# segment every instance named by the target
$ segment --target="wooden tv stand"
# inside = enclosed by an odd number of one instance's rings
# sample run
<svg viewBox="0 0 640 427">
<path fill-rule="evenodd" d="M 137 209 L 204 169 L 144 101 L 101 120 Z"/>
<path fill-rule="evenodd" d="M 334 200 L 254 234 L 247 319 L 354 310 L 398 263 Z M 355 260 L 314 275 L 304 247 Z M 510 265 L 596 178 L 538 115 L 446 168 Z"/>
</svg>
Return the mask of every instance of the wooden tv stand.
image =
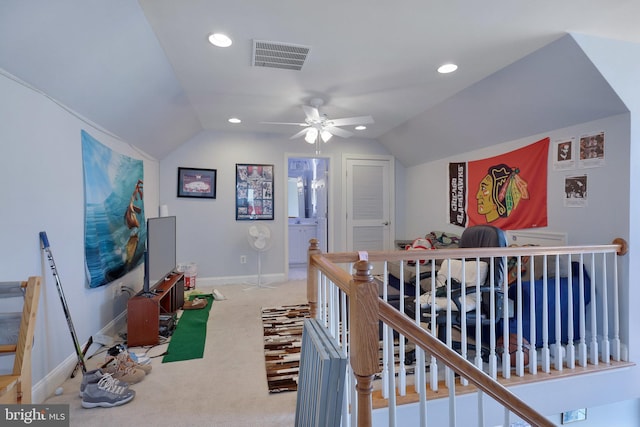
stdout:
<svg viewBox="0 0 640 427">
<path fill-rule="evenodd" d="M 172 273 L 167 279 L 159 281 L 151 289 L 154 295 L 145 295 L 143 291 L 129 299 L 127 309 L 127 345 L 131 347 L 147 345 L 154 345 L 159 343 L 159 337 L 160 315 L 173 313 L 184 305 L 184 275 L 181 273 Z"/>
</svg>

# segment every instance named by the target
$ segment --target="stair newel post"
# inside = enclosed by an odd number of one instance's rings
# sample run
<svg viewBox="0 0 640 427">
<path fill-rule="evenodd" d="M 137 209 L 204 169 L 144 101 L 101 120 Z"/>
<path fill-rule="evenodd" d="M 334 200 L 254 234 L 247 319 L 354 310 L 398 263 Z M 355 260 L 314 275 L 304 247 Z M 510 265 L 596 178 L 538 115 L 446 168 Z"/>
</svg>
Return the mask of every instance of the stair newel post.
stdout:
<svg viewBox="0 0 640 427">
<path fill-rule="evenodd" d="M 371 274 L 372 264 L 366 261 L 357 261 L 354 266 L 356 271 L 350 284 L 349 303 L 350 342 L 349 346 L 351 366 L 357 381 L 356 385 L 357 397 L 357 414 L 358 426 L 372 426 L 372 401 L 373 377 L 379 370 L 379 362 L 378 347 L 379 343 L 378 334 L 379 311 L 377 286 Z"/>
<path fill-rule="evenodd" d="M 310 318 L 316 318 L 317 316 L 318 284 L 318 270 L 316 266 L 311 263 L 311 256 L 315 254 L 320 254 L 321 250 L 319 249 L 318 240 L 314 238 L 309 241 L 310 245 L 308 251 L 307 264 L 308 268 L 307 275 L 307 296 L 310 312 Z"/>
</svg>

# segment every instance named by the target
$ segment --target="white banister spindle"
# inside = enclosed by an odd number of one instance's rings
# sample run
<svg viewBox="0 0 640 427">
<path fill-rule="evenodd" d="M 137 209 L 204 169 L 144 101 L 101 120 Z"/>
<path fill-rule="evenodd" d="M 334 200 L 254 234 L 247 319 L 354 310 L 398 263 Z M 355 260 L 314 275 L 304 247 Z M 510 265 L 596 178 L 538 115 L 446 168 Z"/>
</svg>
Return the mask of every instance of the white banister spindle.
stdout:
<svg viewBox="0 0 640 427">
<path fill-rule="evenodd" d="M 421 389 L 421 386 L 424 382 L 424 369 L 419 369 L 420 365 L 420 362 L 424 360 L 424 352 L 419 347 L 414 345 L 414 357 L 415 369 L 414 373 L 415 377 L 414 384 L 414 390 L 419 393 Z M 419 295 L 417 290 L 419 285 L 419 276 L 416 276 L 416 297 L 414 301 L 414 309 L 415 313 L 414 318 L 416 325 L 420 325 L 420 320 L 421 316 Z"/>
<path fill-rule="evenodd" d="M 522 271 L 522 258 L 519 254 L 516 260 L 517 261 L 516 268 L 517 273 L 516 284 L 517 288 L 516 289 L 517 298 L 516 305 L 517 309 L 516 334 L 516 376 L 520 377 L 524 375 L 524 364 L 523 341 L 523 326 L 522 328 L 523 318 L 522 309 L 523 303 L 522 280 L 521 269 Z M 510 358 L 510 354 L 505 356 Z"/>
<path fill-rule="evenodd" d="M 598 356 L 599 352 L 597 336 L 597 309 L 596 311 L 597 304 L 596 295 L 597 277 L 595 267 L 595 253 L 591 253 L 591 300 L 590 304 L 591 310 L 591 344 L 589 350 L 591 363 L 595 365 L 599 365 L 599 358 Z"/>
<path fill-rule="evenodd" d="M 618 272 L 618 264 L 617 253 L 613 253 L 612 257 L 613 273 L 612 295 L 613 303 L 613 325 L 612 350 L 612 358 L 618 362 L 621 360 L 621 355 L 619 331 L 620 327 L 619 305 Z"/>
<path fill-rule="evenodd" d="M 467 335 L 466 331 L 468 330 L 467 325 L 467 315 L 466 317 L 467 310 L 466 287 L 466 259 L 462 258 L 461 280 L 460 287 L 460 310 L 457 314 L 460 320 L 460 353 L 463 358 L 467 360 L 468 344 Z M 460 381 L 463 386 L 468 386 L 468 380 L 461 376 Z M 450 332 L 453 334 L 453 324 Z M 454 308 L 452 304 L 452 309 Z"/>
<path fill-rule="evenodd" d="M 476 258 L 476 296 L 475 325 L 476 323 L 475 332 L 475 363 L 478 368 L 482 369 L 483 364 L 482 355 L 482 350 L 481 346 L 482 340 L 481 332 L 482 330 L 481 294 L 480 289 L 481 285 L 480 266 L 480 259 Z M 493 321 L 490 325 L 494 325 Z"/>
<path fill-rule="evenodd" d="M 529 320 L 530 324 L 529 337 L 529 345 L 530 347 L 528 352 L 529 356 L 529 373 L 533 375 L 537 374 L 538 365 L 536 348 L 541 344 L 537 342 L 536 313 L 537 312 L 536 301 L 536 292 L 535 267 L 535 257 L 531 256 L 529 260 L 529 275 L 530 279 L 529 288 L 529 295 L 530 313 Z"/>
<path fill-rule="evenodd" d="M 405 337 L 400 334 L 398 338 L 399 342 L 399 361 L 400 371 L 399 375 L 400 377 L 399 392 L 401 396 L 405 396 L 407 391 L 406 382 L 407 374 L 405 360 Z M 401 278 L 400 282 L 399 309 L 401 313 L 404 313 L 405 303 L 404 270 L 403 262 L 400 263 L 400 272 Z M 419 298 L 419 288 L 416 288 L 415 297 Z"/>
<path fill-rule="evenodd" d="M 388 407 L 388 423 L 389 427 L 395 427 L 397 414 L 396 411 L 396 395 L 395 391 L 396 385 L 395 371 L 394 354 L 394 349 L 392 344 L 387 347 L 387 359 L 390 360 L 388 371 L 387 391 Z M 393 328 L 387 328 L 387 340 L 391 343 L 393 343 Z"/>
<path fill-rule="evenodd" d="M 333 316 L 332 314 L 332 318 L 331 316 L 333 336 L 336 337 L 339 335 L 340 325 L 340 319 L 339 314 L 340 312 L 339 307 L 340 293 L 341 293 L 340 289 L 336 284 L 332 282 L 331 291 L 331 304 Z"/>
<path fill-rule="evenodd" d="M 510 328 L 509 321 L 509 311 L 508 292 L 509 288 L 508 267 L 508 262 L 506 257 L 502 257 L 503 282 L 501 285 L 501 289 L 504 293 L 503 304 L 503 311 L 505 318 L 503 325 L 502 335 L 503 339 L 502 360 L 502 374 L 503 378 L 508 379 L 511 377 L 511 364 L 508 351 L 509 347 L 509 332 Z"/>
<path fill-rule="evenodd" d="M 554 289 L 555 291 L 555 339 L 553 356 L 554 360 L 554 366 L 556 370 L 561 371 L 563 370 L 563 357 L 561 337 L 562 335 L 561 303 L 560 276 L 560 265 L 561 259 L 558 253 L 555 257 L 555 279 L 554 277 L 555 285 Z"/>
<path fill-rule="evenodd" d="M 346 381 L 345 385 L 347 391 L 344 395 L 342 413 L 343 414 L 342 421 L 342 426 L 348 426 L 351 420 L 350 413 L 351 403 L 354 399 L 355 387 L 353 381 L 354 378 L 350 362 L 347 365 Z M 348 334 L 349 326 L 348 321 L 347 294 L 341 291 L 341 306 L 340 308 L 341 312 L 340 316 L 341 322 L 341 339 L 340 341 L 343 354 L 347 357 L 349 356 L 348 345 Z"/>
<path fill-rule="evenodd" d="M 498 308 L 496 302 L 496 286 L 500 285 L 495 283 L 495 271 L 494 258 L 491 257 L 488 270 L 490 291 L 490 324 L 495 326 L 497 321 L 496 312 Z M 494 380 L 497 379 L 497 365 L 496 342 L 496 328 L 491 326 L 489 334 L 489 374 Z M 508 312 L 504 312 L 503 321 L 508 323 Z"/>
<path fill-rule="evenodd" d="M 429 371 L 430 379 L 430 386 L 433 391 L 438 391 L 438 383 L 439 377 L 438 375 L 439 365 L 435 357 L 431 354 L 429 363 L 430 373 Z M 437 325 L 435 320 L 436 316 L 436 307 L 434 303 L 429 307 L 430 313 L 429 315 L 431 320 L 430 325 L 431 334 L 437 337 L 438 333 Z M 431 294 L 435 296 L 436 286 L 436 271 L 435 260 L 431 260 L 431 277 L 430 284 Z M 426 368 L 426 366 L 421 366 L 422 368 Z"/>
<path fill-rule="evenodd" d="M 451 268 L 451 264 L 450 259 L 447 264 L 446 299 L 446 343 L 449 348 L 452 348 L 453 343 L 452 338 L 452 300 L 451 302 L 452 295 Z M 445 382 L 446 386 L 450 389 L 455 386 L 451 381 L 452 376 L 452 372 L 449 367 L 445 367 Z M 435 294 L 432 296 L 435 297 Z"/>
<path fill-rule="evenodd" d="M 543 255 L 543 268 L 542 291 L 543 289 L 542 298 L 542 347 L 541 352 L 542 366 L 541 368 L 543 372 L 548 373 L 550 372 L 550 359 L 549 336 L 549 322 L 548 287 L 548 273 L 547 275 L 548 262 L 547 255 Z"/>
<path fill-rule="evenodd" d="M 393 363 L 393 357 L 389 358 L 389 348 L 393 349 L 393 330 L 390 339 L 389 338 L 388 332 L 391 328 L 386 323 L 382 323 L 382 341 L 383 345 L 382 352 L 382 368 L 381 372 L 382 382 L 382 398 L 389 399 L 389 377 L 390 373 L 389 368 L 390 363 Z M 382 298 L 386 301 L 388 301 L 388 276 L 387 263 L 385 260 L 383 267 L 383 274 L 384 272 Z M 401 288 L 404 279 L 402 269 L 400 271 L 400 278 Z"/>
<path fill-rule="evenodd" d="M 323 275 L 318 287 L 318 296 L 317 300 L 318 306 L 318 317 L 322 324 L 326 326 L 327 322 L 327 311 L 325 294 L 326 290 L 326 284 L 327 278 Z"/>
<path fill-rule="evenodd" d="M 570 253 L 567 257 L 568 270 L 567 285 L 567 334 L 566 361 L 568 369 L 575 369 L 575 358 L 574 335 L 574 303 L 573 294 L 574 296 L 573 287 L 573 267 Z"/>
<path fill-rule="evenodd" d="M 579 333 L 578 356 L 578 362 L 579 366 L 586 367 L 587 365 L 587 355 L 586 332 L 586 311 L 584 285 L 585 287 L 584 266 L 584 254 L 580 252 L 579 261 L 579 268 L 580 268 L 578 277 L 579 279 Z"/>
<path fill-rule="evenodd" d="M 610 355 L 609 332 L 609 323 L 608 294 L 607 277 L 606 256 L 603 252 L 602 257 L 602 325 L 603 323 L 602 330 L 601 358 L 604 364 L 610 364 Z"/>
</svg>

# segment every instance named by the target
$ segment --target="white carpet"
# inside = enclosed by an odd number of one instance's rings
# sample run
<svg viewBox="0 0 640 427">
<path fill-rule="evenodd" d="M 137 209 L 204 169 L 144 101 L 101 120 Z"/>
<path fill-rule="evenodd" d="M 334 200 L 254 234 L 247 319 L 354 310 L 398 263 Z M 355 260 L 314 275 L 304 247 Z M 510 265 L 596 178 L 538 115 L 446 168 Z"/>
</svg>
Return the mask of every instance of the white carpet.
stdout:
<svg viewBox="0 0 640 427">
<path fill-rule="evenodd" d="M 78 395 L 80 378 L 70 379 L 63 386 L 64 394 L 49 398 L 45 403 L 68 403 L 70 407 L 70 426 L 115 426 L 124 427 L 145 425 L 162 426 L 219 426 L 236 427 L 260 426 L 270 427 L 293 426 L 295 418 L 296 393 L 282 393 L 272 394 L 268 392 L 265 371 L 261 307 L 306 303 L 306 282 L 299 280 L 278 284 L 272 284 L 273 288 L 257 289 L 246 293 L 244 284 L 216 286 L 227 299 L 213 303 L 207 327 L 207 339 L 203 358 L 166 364 L 161 364 L 161 357 L 153 358 L 153 371 L 141 383 L 130 386 L 137 392 L 134 400 L 122 406 L 111 408 L 83 409 Z M 149 356 L 161 355 L 167 348 L 165 343 L 149 350 Z M 96 366 L 105 359 L 97 356 L 90 360 L 89 367 Z"/>
</svg>

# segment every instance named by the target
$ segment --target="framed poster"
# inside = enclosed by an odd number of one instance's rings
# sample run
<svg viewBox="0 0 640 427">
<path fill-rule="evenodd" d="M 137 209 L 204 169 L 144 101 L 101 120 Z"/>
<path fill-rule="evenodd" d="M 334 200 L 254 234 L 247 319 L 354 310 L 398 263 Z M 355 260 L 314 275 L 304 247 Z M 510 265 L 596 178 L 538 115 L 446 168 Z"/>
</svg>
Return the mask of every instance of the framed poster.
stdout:
<svg viewBox="0 0 640 427">
<path fill-rule="evenodd" d="M 177 197 L 205 198 L 216 199 L 216 182 L 217 170 L 213 169 L 204 169 L 188 168 L 178 167 L 178 174 Z"/>
<path fill-rule="evenodd" d="M 274 186 L 273 171 L 273 165 L 259 164 L 236 164 L 236 220 L 274 220 L 273 199 Z"/>
<path fill-rule="evenodd" d="M 554 170 L 560 170 L 575 169 L 575 138 L 568 138 L 560 140 L 554 142 L 554 163 L 553 161 Z"/>
</svg>

